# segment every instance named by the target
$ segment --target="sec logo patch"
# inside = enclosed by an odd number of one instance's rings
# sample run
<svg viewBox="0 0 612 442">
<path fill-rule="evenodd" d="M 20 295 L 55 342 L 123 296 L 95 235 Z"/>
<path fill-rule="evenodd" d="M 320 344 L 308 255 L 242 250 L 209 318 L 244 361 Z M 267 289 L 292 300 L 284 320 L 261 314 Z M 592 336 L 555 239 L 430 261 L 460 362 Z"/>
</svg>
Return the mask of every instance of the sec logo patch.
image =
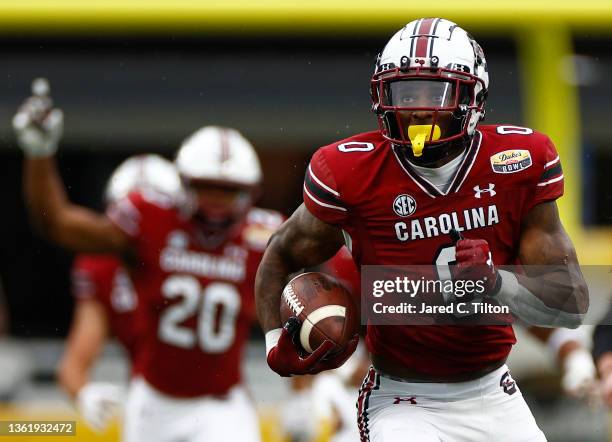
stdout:
<svg viewBox="0 0 612 442">
<path fill-rule="evenodd" d="M 401 217 L 406 217 L 412 215 L 416 211 L 417 205 L 415 200 L 412 196 L 405 194 L 399 194 L 395 199 L 393 203 L 393 209 L 396 214 Z"/>
<path fill-rule="evenodd" d="M 500 173 L 505 174 L 518 172 L 526 169 L 532 165 L 532 161 L 530 153 L 528 150 L 521 150 L 518 149 L 514 150 L 507 150 L 496 154 L 490 157 L 490 160 L 492 168 L 495 173 Z"/>
</svg>

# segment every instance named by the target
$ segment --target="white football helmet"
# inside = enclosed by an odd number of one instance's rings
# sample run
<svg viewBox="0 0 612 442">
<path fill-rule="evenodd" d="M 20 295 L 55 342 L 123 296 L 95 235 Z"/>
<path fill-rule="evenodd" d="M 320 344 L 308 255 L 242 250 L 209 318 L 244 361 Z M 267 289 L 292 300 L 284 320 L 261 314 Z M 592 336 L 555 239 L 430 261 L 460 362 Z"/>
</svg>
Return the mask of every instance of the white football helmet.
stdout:
<svg viewBox="0 0 612 442">
<path fill-rule="evenodd" d="M 488 91 L 489 80 L 486 61 L 480 45 L 464 30 L 453 22 L 439 18 L 422 18 L 409 23 L 391 38 L 378 58 L 371 82 L 372 107 L 378 118 L 380 130 L 385 138 L 398 145 L 410 146 L 415 157 L 421 156 L 425 147 L 434 148 L 450 141 L 472 136 L 478 123 L 484 116 L 484 106 Z"/>
<path fill-rule="evenodd" d="M 107 204 L 113 203 L 120 199 L 126 197 L 131 191 L 145 191 L 150 190 L 168 197 L 173 201 L 177 202 L 181 199 L 183 194 L 181 181 L 174 164 L 158 155 L 150 154 L 138 155 L 129 158 L 119 165 L 112 174 L 106 186 L 105 197 Z"/>
<path fill-rule="evenodd" d="M 262 174 L 260 163 L 254 148 L 236 129 L 213 126 L 206 126 L 197 131 L 183 142 L 178 152 L 175 162 L 177 168 L 182 178 L 191 181 L 199 181 L 249 187 L 254 187 L 260 185 Z"/>
<path fill-rule="evenodd" d="M 258 194 L 262 178 L 261 166 L 255 148 L 235 129 L 213 126 L 206 126 L 197 131 L 183 142 L 176 156 L 175 164 L 185 187 L 189 192 L 193 215 L 208 236 L 220 238 L 227 235 L 230 230 L 242 220 L 254 202 Z"/>
</svg>

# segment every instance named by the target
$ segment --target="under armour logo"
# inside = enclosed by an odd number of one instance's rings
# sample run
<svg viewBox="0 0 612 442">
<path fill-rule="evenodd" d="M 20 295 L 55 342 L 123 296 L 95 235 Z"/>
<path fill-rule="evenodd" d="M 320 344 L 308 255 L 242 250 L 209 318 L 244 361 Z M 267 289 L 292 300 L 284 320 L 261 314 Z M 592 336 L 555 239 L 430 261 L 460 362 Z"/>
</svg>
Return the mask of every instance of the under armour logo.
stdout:
<svg viewBox="0 0 612 442">
<path fill-rule="evenodd" d="M 411 404 L 417 404 L 416 399 L 413 395 L 412 397 L 395 397 L 394 400 L 393 404 L 395 404 L 396 405 L 401 403 L 402 402 L 408 402 Z"/>
<path fill-rule="evenodd" d="M 496 191 L 494 190 L 495 186 L 493 183 L 488 183 L 488 188 L 482 189 L 481 190 L 479 185 L 472 187 L 475 192 L 475 198 L 481 198 L 481 193 L 489 193 L 491 197 L 492 196 L 496 195 Z"/>
</svg>

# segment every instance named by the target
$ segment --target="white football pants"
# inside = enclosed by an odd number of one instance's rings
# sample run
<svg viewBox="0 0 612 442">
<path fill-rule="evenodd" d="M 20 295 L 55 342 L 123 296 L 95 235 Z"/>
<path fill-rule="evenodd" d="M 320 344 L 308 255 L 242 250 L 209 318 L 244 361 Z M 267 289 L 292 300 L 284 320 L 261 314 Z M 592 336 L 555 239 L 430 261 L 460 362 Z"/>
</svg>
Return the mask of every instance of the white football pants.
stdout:
<svg viewBox="0 0 612 442">
<path fill-rule="evenodd" d="M 538 427 L 516 384 L 509 374 L 508 366 L 504 366 L 476 380 L 456 383 L 421 383 L 403 382 L 386 378 L 371 367 L 362 385 L 357 404 L 359 429 L 362 442 L 490 442 L 539 442 L 547 440 Z"/>
<path fill-rule="evenodd" d="M 260 442 L 260 432 L 257 414 L 243 387 L 237 386 L 231 389 L 226 398 L 209 397 L 187 398 L 177 398 L 165 395 L 157 391 L 142 378 L 132 379 L 125 409 L 123 435 L 123 442 Z"/>
</svg>

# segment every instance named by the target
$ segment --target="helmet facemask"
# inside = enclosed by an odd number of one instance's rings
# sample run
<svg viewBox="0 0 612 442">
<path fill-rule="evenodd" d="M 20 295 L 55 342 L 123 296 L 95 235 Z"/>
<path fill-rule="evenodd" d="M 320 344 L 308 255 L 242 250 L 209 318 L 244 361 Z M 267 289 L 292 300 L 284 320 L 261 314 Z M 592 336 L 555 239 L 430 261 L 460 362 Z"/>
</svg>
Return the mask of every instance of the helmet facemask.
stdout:
<svg viewBox="0 0 612 442">
<path fill-rule="evenodd" d="M 372 109 L 377 115 L 380 131 L 385 138 L 394 144 L 403 147 L 406 154 L 420 164 L 427 165 L 436 163 L 436 159 L 442 159 L 465 148 L 475 133 L 477 124 L 483 117 L 489 79 L 486 61 L 481 47 L 469 34 L 455 23 L 446 19 L 429 17 L 413 20 L 395 33 L 387 43 L 377 60 L 374 74 L 371 80 Z"/>
<path fill-rule="evenodd" d="M 234 235 L 259 195 L 262 172 L 257 155 L 252 145 L 235 129 L 213 126 L 206 126 L 197 131 L 183 142 L 174 160 L 184 185 L 189 193 L 188 215 L 192 217 L 199 229 L 199 235 L 207 247 L 213 247 L 223 240 Z"/>
<path fill-rule="evenodd" d="M 384 137 L 396 145 L 407 147 L 409 155 L 419 162 L 428 163 L 433 157 L 440 157 L 442 148 L 459 143 L 472 134 L 475 124 L 469 125 L 475 117 L 479 120 L 484 111 L 484 94 L 476 94 L 476 90 L 484 90 L 484 83 L 479 77 L 464 72 L 442 68 L 391 68 L 374 74 L 371 84 L 373 108 L 378 117 L 379 127 Z"/>
<path fill-rule="evenodd" d="M 190 180 L 183 177 L 183 183 L 189 194 L 191 216 L 205 239 L 209 242 L 221 241 L 233 236 L 251 208 L 257 196 L 257 188 L 235 185 L 228 183 L 220 183 L 202 180 Z"/>
</svg>

